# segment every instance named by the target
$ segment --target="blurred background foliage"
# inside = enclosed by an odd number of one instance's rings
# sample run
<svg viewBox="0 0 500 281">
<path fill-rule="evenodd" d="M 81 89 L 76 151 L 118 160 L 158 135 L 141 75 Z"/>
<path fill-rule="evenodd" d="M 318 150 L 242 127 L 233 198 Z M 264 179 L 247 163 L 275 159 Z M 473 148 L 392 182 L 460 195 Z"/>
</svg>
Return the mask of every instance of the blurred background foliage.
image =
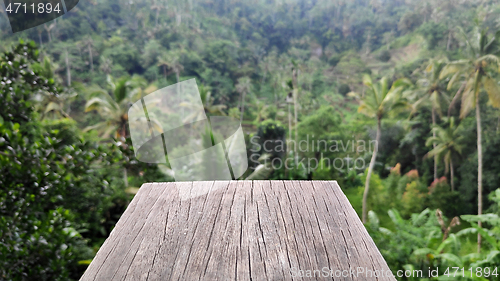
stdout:
<svg viewBox="0 0 500 281">
<path fill-rule="evenodd" d="M 227 115 L 241 120 L 247 144 L 250 168 L 242 179 L 337 180 L 367 228 L 392 270 L 461 267 L 492 267 L 499 265 L 500 135 L 499 50 L 500 4 L 491 0 L 429 1 L 378 0 L 190 1 L 162 0 L 119 1 L 83 0 L 70 13 L 51 22 L 20 33 L 11 34 L 5 11 L 0 11 L 0 280 L 73 280 L 79 278 L 141 185 L 146 182 L 174 180 L 169 165 L 146 164 L 136 161 L 129 136 L 127 110 L 134 101 L 158 89 L 191 78 L 196 78 L 206 115 Z M 461 280 L 500 280 L 497 275 L 482 275 Z M 379 139 L 376 154 L 370 141 Z"/>
</svg>

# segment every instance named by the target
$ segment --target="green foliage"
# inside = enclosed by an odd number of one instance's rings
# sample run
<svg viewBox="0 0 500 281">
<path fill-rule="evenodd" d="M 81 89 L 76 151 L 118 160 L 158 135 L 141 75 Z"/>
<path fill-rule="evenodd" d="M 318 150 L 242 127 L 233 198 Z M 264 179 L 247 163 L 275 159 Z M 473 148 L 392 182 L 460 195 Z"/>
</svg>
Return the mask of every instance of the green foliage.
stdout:
<svg viewBox="0 0 500 281">
<path fill-rule="evenodd" d="M 78 279 L 93 254 L 89 246 L 98 249 L 131 198 L 125 191 L 137 190 L 143 182 L 172 180 L 168 166 L 137 162 L 128 136 L 127 109 L 141 95 L 189 78 L 197 78 L 205 113 L 241 118 L 246 137 L 259 136 L 259 148 L 250 162 L 252 179 L 337 179 L 355 208 L 360 209 L 365 167 L 336 169 L 325 164 L 328 160 L 354 158 L 369 162 L 372 151 L 331 151 L 327 148 L 304 151 L 262 151 L 264 141 L 292 139 L 333 141 L 367 141 L 375 137 L 374 117 L 384 117 L 381 140 L 371 183 L 373 189 L 368 198 L 371 209 L 380 215 L 378 231 L 370 232 L 393 269 L 461 264 L 465 265 L 498 264 L 498 254 L 490 241 L 499 240 L 492 215 L 498 208 L 495 203 L 484 202 L 490 213 L 484 216 L 483 230 L 474 225 L 480 218 L 463 217 L 474 226 L 443 241 L 433 211 L 419 213 L 426 208 L 439 209 L 448 217 L 475 213 L 477 209 L 478 155 L 475 117 L 466 117 L 479 101 L 483 130 L 483 178 L 485 194 L 500 187 L 500 142 L 498 110 L 489 105 L 498 106 L 498 43 L 496 15 L 500 6 L 495 0 L 482 3 L 467 0 L 457 4 L 447 1 L 345 1 L 333 4 L 328 1 L 213 1 L 207 4 L 196 1 L 155 1 L 154 8 L 148 1 L 80 1 L 77 11 L 48 24 L 15 35 L 9 34 L 7 18 L 0 11 L 0 50 L 16 49 L 1 58 L 0 165 L 1 170 L 0 215 L 0 279 L 20 279 L 21 272 L 42 279 Z M 310 158 L 324 164 L 312 170 L 291 160 L 287 170 L 281 165 L 274 169 L 271 161 Z M 433 182 L 433 155 L 439 156 L 438 174 L 450 178 L 451 167 L 455 167 L 456 193 L 450 190 L 451 181 L 441 178 Z M 478 231 L 488 238 L 482 256 L 472 256 L 469 250 Z M 44 60 L 35 61 L 36 50 L 30 44 L 14 47 L 19 36 L 38 40 Z M 445 116 L 457 117 L 461 111 L 460 130 L 452 130 Z M 60 88 L 61 83 L 68 84 L 69 73 L 72 78 L 72 87 Z M 414 223 L 414 216 L 433 223 Z M 351 91 L 359 94 L 360 100 L 352 99 Z M 29 62 L 21 61 L 23 56 L 31 57 Z M 166 114 L 151 111 L 160 118 Z M 435 235 L 428 241 L 425 233 Z M 473 22 L 481 27 L 478 33 Z M 403 83 L 411 89 L 399 87 Z"/>
<path fill-rule="evenodd" d="M 350 91 L 351 93 L 351 90 L 349 86 L 350 85 L 345 84 L 341 84 L 338 89 L 339 94 L 344 95 L 342 96 L 346 96 Z"/>
<path fill-rule="evenodd" d="M 120 162 L 123 156 L 116 145 L 99 145 L 85 140 L 73 121 L 68 120 L 39 122 L 30 101 L 30 94 L 43 89 L 57 95 L 60 89 L 54 82 L 31 70 L 30 66 L 37 58 L 37 51 L 33 43 L 21 43 L 11 52 L 4 53 L 0 61 L 0 72 L 4 78 L 0 88 L 2 112 L 0 112 L 0 183 L 4 192 L 0 192 L 0 246 L 0 261 L 1 275 L 8 280 L 38 279 L 43 280 L 59 280 L 78 279 L 84 269 L 77 261 L 92 258 L 93 252 L 82 238 L 91 237 L 95 240 L 90 243 L 98 243 L 98 238 L 106 237 L 118 219 L 117 214 L 121 214 L 129 199 L 123 192 L 123 182 L 113 174 L 112 164 Z"/>
<path fill-rule="evenodd" d="M 384 206 L 378 203 L 385 201 L 384 200 L 384 196 L 386 193 L 386 188 L 381 178 L 376 174 L 372 174 L 371 178 L 370 179 L 370 191 L 368 198 L 368 209 L 373 209 L 376 211 L 381 211 L 377 208 L 384 208 L 381 210 L 387 210 L 383 207 Z M 363 184 L 366 182 L 366 172 L 360 176 L 360 179 Z"/>
<path fill-rule="evenodd" d="M 425 194 L 421 190 L 421 186 L 418 181 L 413 181 L 407 184 L 401 200 L 403 207 L 403 213 L 407 215 L 418 212 L 423 208 L 424 204 Z"/>
<path fill-rule="evenodd" d="M 134 76 L 130 78 L 126 76 L 116 79 L 108 75 L 107 80 L 110 90 L 110 94 L 105 90 L 99 87 L 86 89 L 88 100 L 85 106 L 85 112 L 96 110 L 104 121 L 89 127 L 85 130 L 96 130 L 104 137 L 114 136 L 118 137 L 126 137 L 128 134 L 127 126 L 128 118 L 128 112 L 130 105 L 140 97 L 146 87 L 146 83 L 142 77 L 138 76 Z"/>
<path fill-rule="evenodd" d="M 61 208 L 63 198 L 60 194 L 63 189 L 73 182 L 70 174 L 64 172 L 63 153 L 66 149 L 56 150 L 58 139 L 50 132 L 43 132 L 39 123 L 33 120 L 36 116 L 29 100 L 30 92 L 42 89 L 55 92 L 59 90 L 53 81 L 46 80 L 30 70 L 29 65 L 37 59 L 38 53 L 33 43 L 25 43 L 21 41 L 12 52 L 4 53 L 0 60 L 0 72 L 3 79 L 0 85 L 0 96 L 2 111 L 0 115 L 0 166 L 2 171 L 0 175 L 0 185 L 4 192 L 0 192 L 0 254 L 1 274 L 3 278 L 11 279 L 37 278 L 43 280 L 63 280 L 69 278 L 69 267 L 83 256 L 72 256 L 72 248 L 78 248 L 78 231 L 68 232 L 72 227 L 70 211 Z"/>
<path fill-rule="evenodd" d="M 140 63 L 140 59 L 138 55 L 138 51 L 135 47 L 130 44 L 124 42 L 116 45 L 111 48 L 107 49 L 103 52 L 102 56 L 110 58 L 113 62 L 117 62 L 117 67 L 121 68 L 129 73 L 139 72 L 141 68 Z"/>
<path fill-rule="evenodd" d="M 438 23 L 431 21 L 430 21 L 421 25 L 418 30 L 424 37 L 427 41 L 428 47 L 430 50 L 434 50 L 437 46 L 438 43 L 444 39 L 447 34 L 448 36 L 448 30 L 444 23 Z"/>
<path fill-rule="evenodd" d="M 446 178 L 442 177 L 434 181 L 429 188 L 428 202 L 427 205 L 432 209 L 440 209 L 446 217 L 453 217 L 457 216 L 461 214 L 461 207 L 465 203 L 461 202 L 460 193 L 456 191 L 451 191 L 451 188 Z"/>
<path fill-rule="evenodd" d="M 396 270 L 403 269 L 405 265 L 412 261 L 414 266 L 418 268 L 427 268 L 420 263 L 414 260 L 413 253 L 419 249 L 426 248 L 431 248 L 440 242 L 442 236 L 436 216 L 431 210 L 427 209 L 419 213 L 413 214 L 410 220 L 404 220 L 396 209 L 392 209 L 387 212 L 391 220 L 390 228 L 380 226 L 378 216 L 373 212 L 369 212 L 369 221 L 366 226 L 368 231 L 381 251 L 389 266 L 396 275 Z"/>
<path fill-rule="evenodd" d="M 336 66 L 336 70 L 337 68 L 341 74 L 347 76 L 348 78 L 347 80 L 349 85 L 355 81 L 360 81 L 361 76 L 368 71 L 370 71 L 366 68 L 366 64 L 362 60 L 358 53 L 351 51 L 343 53 L 341 58 Z"/>
<path fill-rule="evenodd" d="M 492 213 L 480 215 L 462 215 L 461 218 L 466 221 L 471 223 L 472 227 L 470 228 L 461 230 L 457 235 L 467 235 L 471 233 L 476 233 L 478 232 L 485 237 L 485 239 L 489 245 L 488 246 L 493 250 L 497 252 L 486 258 L 490 261 L 495 257 L 497 261 L 500 256 L 498 252 L 500 248 L 500 212 L 495 212 L 497 213 Z M 500 204 L 500 188 L 491 193 L 490 199 L 494 202 L 495 209 L 499 210 Z M 479 227 L 477 222 L 482 222 L 487 225 L 485 228 Z"/>
<path fill-rule="evenodd" d="M 285 137 L 286 132 L 285 129 L 281 123 L 271 120 L 267 120 L 262 122 L 258 129 L 257 133 L 255 137 L 255 143 L 258 148 L 256 152 L 257 154 L 262 155 L 265 153 L 271 154 L 271 160 L 277 157 L 282 157 L 285 155 L 286 145 L 286 141 Z"/>
<path fill-rule="evenodd" d="M 357 111 L 371 118 L 375 118 L 379 120 L 398 111 L 409 107 L 409 105 L 402 96 L 402 92 L 411 82 L 407 79 L 400 79 L 396 81 L 390 87 L 388 77 L 383 77 L 379 82 L 374 83 L 369 75 L 365 74 L 363 77 L 363 84 L 368 87 L 368 93 L 364 97 L 357 94 L 354 95 L 360 100 L 360 105 Z"/>
<path fill-rule="evenodd" d="M 379 53 L 378 58 L 379 60 L 383 62 L 388 62 L 391 58 L 391 54 L 389 50 L 383 50 Z"/>
<path fill-rule="evenodd" d="M 329 57 L 328 62 L 331 66 L 335 67 L 339 62 L 341 58 L 341 56 L 337 54 L 335 54 Z"/>
<path fill-rule="evenodd" d="M 405 13 L 398 24 L 398 29 L 404 33 L 407 33 L 412 31 L 422 24 L 422 17 L 416 12 L 410 12 L 410 11 Z"/>
</svg>

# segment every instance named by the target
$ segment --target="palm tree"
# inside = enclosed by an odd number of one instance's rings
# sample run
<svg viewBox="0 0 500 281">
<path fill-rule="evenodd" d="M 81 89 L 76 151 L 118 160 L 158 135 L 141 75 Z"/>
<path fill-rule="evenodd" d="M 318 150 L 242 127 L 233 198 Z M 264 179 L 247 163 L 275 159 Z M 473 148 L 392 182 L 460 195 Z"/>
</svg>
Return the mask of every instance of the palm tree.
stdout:
<svg viewBox="0 0 500 281">
<path fill-rule="evenodd" d="M 376 142 L 368 169 L 362 203 L 362 219 L 363 223 L 366 223 L 367 215 L 367 199 L 369 191 L 369 185 L 378 151 L 378 146 L 380 142 L 381 134 L 381 120 L 390 113 L 407 106 L 407 103 L 403 101 L 401 96 L 402 90 L 411 83 L 406 79 L 400 79 L 394 82 L 390 89 L 389 87 L 388 77 L 383 77 L 378 83 L 374 84 L 370 76 L 366 74 L 363 77 L 363 83 L 368 89 L 364 95 L 364 96 L 354 93 L 350 93 L 360 100 L 359 112 L 371 118 L 375 118 L 377 122 Z"/>
<path fill-rule="evenodd" d="M 463 118 L 475 107 L 476 112 L 477 134 L 478 166 L 478 215 L 482 215 L 482 157 L 482 133 L 480 107 L 480 96 L 482 88 L 488 93 L 489 100 L 494 107 L 500 108 L 500 90 L 496 82 L 492 77 L 490 71 L 498 72 L 500 65 L 500 59 L 498 56 L 500 53 L 500 45 L 498 40 L 500 36 L 500 31 L 490 39 L 486 30 L 480 30 L 476 27 L 470 41 L 465 35 L 464 37 L 467 48 L 467 58 L 465 59 L 454 61 L 445 66 L 440 75 L 440 79 L 452 75 L 448 85 L 448 89 L 460 80 L 462 80 L 463 85 L 457 93 L 456 98 L 461 94 L 462 98 L 460 117 Z M 480 252 L 481 242 L 481 237 L 478 233 L 478 252 Z M 481 221 L 479 225 L 481 228 Z"/>
<path fill-rule="evenodd" d="M 132 78 L 125 76 L 115 81 L 109 74 L 107 80 L 111 93 L 109 93 L 105 90 L 98 87 L 90 88 L 89 100 L 87 102 L 85 108 L 86 113 L 95 109 L 104 120 L 98 124 L 86 128 L 85 131 L 92 130 L 98 130 L 101 136 L 105 138 L 110 136 L 114 132 L 116 138 L 126 138 L 128 135 L 127 129 L 128 117 L 128 110 L 133 103 L 141 97 L 156 90 L 156 87 L 152 86 L 146 88 L 146 80 L 139 76 L 134 75 Z M 127 172 L 127 168 L 123 166 L 123 176 L 126 188 L 128 187 Z M 158 122 L 151 120 L 152 125 L 158 129 Z"/>
<path fill-rule="evenodd" d="M 179 59 L 181 54 L 180 52 L 164 52 L 158 59 L 158 66 L 164 67 L 163 68 L 165 79 L 167 74 L 168 74 L 167 69 L 169 69 L 176 74 L 176 82 L 179 83 L 180 79 L 180 72 L 184 70 L 184 68 Z"/>
<path fill-rule="evenodd" d="M 35 109 L 40 112 L 42 120 L 51 115 L 55 118 L 70 118 L 69 114 L 70 110 L 70 103 L 77 95 L 73 88 L 68 88 L 59 93 L 55 93 L 48 91 L 42 91 L 35 93 L 33 98 L 36 102 Z M 34 64 L 32 68 L 44 77 L 48 79 L 59 81 L 60 79 L 55 75 L 55 71 L 58 67 L 58 65 L 53 63 L 48 55 L 44 55 L 42 62 Z"/>
<path fill-rule="evenodd" d="M 144 68 L 148 68 L 154 64 L 158 63 L 158 58 L 162 55 L 164 51 L 163 49 L 164 49 L 158 41 L 154 39 L 148 41 L 145 45 L 143 50 L 143 54 L 141 56 L 141 61 Z M 165 69 L 168 65 L 168 63 L 165 63 Z"/>
<path fill-rule="evenodd" d="M 107 91 L 98 87 L 90 89 L 89 98 L 85 107 L 86 113 L 95 109 L 104 120 L 97 124 L 86 128 L 85 130 L 98 130 L 102 137 L 109 137 L 113 132 L 116 138 L 122 137 L 126 138 L 128 134 L 127 129 L 129 107 L 143 94 L 143 89 L 146 88 L 146 81 L 142 78 L 138 76 L 129 77 L 125 76 L 116 80 L 108 74 L 107 80 L 110 87 L 110 93 Z"/>
<path fill-rule="evenodd" d="M 170 64 L 169 58 L 165 54 L 159 57 L 158 56 L 158 61 L 157 66 L 161 67 L 163 71 L 164 78 L 166 81 L 168 73 L 168 71 L 167 70 Z"/>
<path fill-rule="evenodd" d="M 92 37 L 89 36 L 82 41 L 83 45 L 83 46 L 87 47 L 87 48 L 89 55 L 91 70 L 93 73 L 94 71 L 93 56 L 93 52 L 92 50 L 94 46 L 94 43 Z"/>
<path fill-rule="evenodd" d="M 110 75 L 112 71 L 113 66 L 113 62 L 111 58 L 103 56 L 101 56 L 100 61 L 100 65 L 99 69 L 107 75 Z"/>
<path fill-rule="evenodd" d="M 33 68 L 39 72 L 42 76 L 48 79 L 53 79 L 58 81 L 56 82 L 61 82 L 57 76 L 55 74 L 57 70 L 60 66 L 55 63 L 53 63 L 49 56 L 46 54 L 44 54 L 43 59 L 42 61 L 33 65 Z"/>
<path fill-rule="evenodd" d="M 53 47 L 52 53 L 59 54 L 59 64 L 61 67 L 56 70 L 56 72 L 65 70 L 66 85 L 71 88 L 72 82 L 72 75 L 71 70 L 79 67 L 71 65 L 76 58 L 75 54 L 78 49 L 79 53 L 78 56 L 82 56 L 80 50 L 77 45 L 75 49 L 75 44 L 71 44 L 66 42 L 67 43 L 62 43 L 57 45 Z"/>
<path fill-rule="evenodd" d="M 54 22 L 47 26 L 47 24 L 44 24 L 44 27 L 48 35 L 49 40 L 49 44 L 52 40 L 51 31 L 56 27 L 56 23 L 57 23 L 55 20 Z"/>
<path fill-rule="evenodd" d="M 43 45 L 42 37 L 43 29 L 42 30 L 41 26 L 40 26 L 36 28 L 37 30 L 38 37 L 41 50 L 42 49 L 43 49 L 44 46 Z"/>
<path fill-rule="evenodd" d="M 60 118 L 62 117 L 67 118 L 71 118 L 68 112 L 64 108 L 69 107 L 68 102 L 70 102 L 73 98 L 77 96 L 77 94 L 71 91 L 67 91 L 60 94 L 56 96 L 46 92 L 42 93 L 43 99 L 42 103 L 46 104 L 45 109 L 42 113 L 42 119 L 45 119 L 51 112 L 54 118 Z"/>
<path fill-rule="evenodd" d="M 255 109 L 256 119 L 255 117 L 254 123 L 258 125 L 259 124 L 263 121 L 269 118 L 269 106 L 266 101 L 255 99 L 253 104 L 252 105 Z"/>
<path fill-rule="evenodd" d="M 227 107 L 226 105 L 220 104 L 214 104 L 215 100 L 215 98 L 211 96 L 211 87 L 202 85 L 200 85 L 199 88 L 200 96 L 203 103 L 203 105 L 205 113 L 208 113 L 212 115 L 226 115 L 224 111 Z"/>
<path fill-rule="evenodd" d="M 155 11 L 156 12 L 155 21 L 155 28 L 159 27 L 158 26 L 158 22 L 160 10 L 164 9 L 163 5 L 162 5 L 154 0 L 153 1 L 153 5 L 150 6 L 150 9 Z"/>
<path fill-rule="evenodd" d="M 441 105 L 449 102 L 449 98 L 446 92 L 445 86 L 444 86 L 439 78 L 441 71 L 445 67 L 447 62 L 443 60 L 436 61 L 431 59 L 425 70 L 425 76 L 417 81 L 417 85 L 416 90 L 410 92 L 412 96 L 408 98 L 414 101 L 412 114 L 419 108 L 424 105 L 431 105 L 432 127 L 436 126 L 436 114 L 442 117 L 442 112 Z M 438 179 L 437 172 L 437 155 L 434 156 L 434 180 Z M 433 129 L 433 137 L 436 138 L 436 131 Z"/>
<path fill-rule="evenodd" d="M 65 60 L 66 70 L 67 86 L 70 87 L 71 85 L 71 71 L 70 60 L 67 47 L 66 49 L 65 47 Z"/>
<path fill-rule="evenodd" d="M 241 98 L 240 109 L 241 107 L 240 123 L 242 123 L 244 114 L 245 99 L 246 95 L 252 91 L 252 86 L 251 81 L 249 77 L 242 77 L 238 79 L 238 83 L 236 86 L 236 91 L 240 94 Z"/>
<path fill-rule="evenodd" d="M 299 68 L 297 63 L 292 58 L 292 87 L 294 110 L 294 119 L 295 127 L 299 126 L 298 125 L 298 103 L 299 87 L 298 76 Z M 297 145 L 298 141 L 298 131 L 296 128 L 295 133 L 295 145 Z"/>
<path fill-rule="evenodd" d="M 70 104 L 77 95 L 73 88 L 68 88 L 63 91 L 59 93 L 55 93 L 48 91 L 40 91 L 34 95 L 33 100 L 36 101 L 35 108 L 41 115 L 41 119 L 45 119 L 51 116 L 56 119 L 59 118 L 71 118 L 69 114 L 70 110 Z"/>
<path fill-rule="evenodd" d="M 433 127 L 434 136 L 429 138 L 426 143 L 427 146 L 433 145 L 435 147 L 425 156 L 431 157 L 435 157 L 435 159 L 443 159 L 445 167 L 445 175 L 450 171 L 451 172 L 450 176 L 451 188 L 454 192 L 454 170 L 453 159 L 460 155 L 462 151 L 463 147 L 460 143 L 464 138 L 459 130 L 458 126 L 455 125 L 455 121 L 453 117 L 448 120 L 450 125 L 446 128 L 442 128 L 438 126 Z"/>
</svg>

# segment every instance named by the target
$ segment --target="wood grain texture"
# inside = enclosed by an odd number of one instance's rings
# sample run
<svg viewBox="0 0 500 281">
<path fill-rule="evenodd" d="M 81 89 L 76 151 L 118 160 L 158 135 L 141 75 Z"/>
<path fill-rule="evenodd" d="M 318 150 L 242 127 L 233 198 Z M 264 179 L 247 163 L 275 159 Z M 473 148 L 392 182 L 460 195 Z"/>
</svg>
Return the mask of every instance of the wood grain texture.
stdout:
<svg viewBox="0 0 500 281">
<path fill-rule="evenodd" d="M 128 207 L 80 280 L 391 280 L 395 280 L 386 263 L 349 202 L 335 181 L 214 181 L 204 182 L 152 183 L 143 185 Z"/>
</svg>

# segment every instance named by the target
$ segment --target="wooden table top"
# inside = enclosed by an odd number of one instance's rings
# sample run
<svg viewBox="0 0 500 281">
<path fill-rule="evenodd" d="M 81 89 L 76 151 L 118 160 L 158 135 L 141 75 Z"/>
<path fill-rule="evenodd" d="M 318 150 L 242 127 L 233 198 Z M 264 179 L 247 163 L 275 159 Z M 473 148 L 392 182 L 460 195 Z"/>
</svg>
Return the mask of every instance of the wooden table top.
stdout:
<svg viewBox="0 0 500 281">
<path fill-rule="evenodd" d="M 142 186 L 89 266 L 81 280 L 395 280 L 382 256 L 349 202 L 335 181 L 208 181 L 204 182 L 150 183 Z"/>
</svg>

